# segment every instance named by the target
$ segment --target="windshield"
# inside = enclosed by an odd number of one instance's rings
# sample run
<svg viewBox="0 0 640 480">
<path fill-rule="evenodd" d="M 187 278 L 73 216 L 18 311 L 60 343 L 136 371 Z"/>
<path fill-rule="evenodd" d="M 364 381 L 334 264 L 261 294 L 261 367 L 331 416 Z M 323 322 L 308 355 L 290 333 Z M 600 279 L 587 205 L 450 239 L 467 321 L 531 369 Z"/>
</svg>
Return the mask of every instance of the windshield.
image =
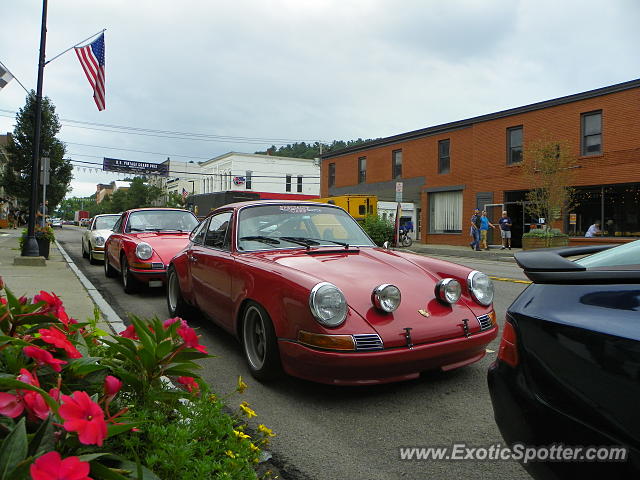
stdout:
<svg viewBox="0 0 640 480">
<path fill-rule="evenodd" d="M 320 246 L 376 246 L 353 218 L 344 211 L 338 207 L 284 204 L 286 205 L 267 205 L 244 208 L 239 212 L 238 231 L 238 249 L 245 251 L 285 248 L 291 248 L 295 246 L 315 247 Z"/>
<path fill-rule="evenodd" d="M 602 251 L 575 261 L 577 263 L 587 268 L 604 267 L 609 266 L 640 265 L 640 239 L 611 249 Z"/>
<path fill-rule="evenodd" d="M 96 217 L 94 224 L 94 230 L 98 230 L 106 229 L 111 231 L 115 223 L 120 217 L 120 215 L 113 215 L 111 216 L 104 216 Z"/>
<path fill-rule="evenodd" d="M 175 210 L 144 210 L 140 211 L 132 212 L 129 217 L 126 231 L 134 233 L 145 231 L 167 231 L 190 232 L 194 229 L 198 222 L 196 218 L 191 212 Z"/>
</svg>

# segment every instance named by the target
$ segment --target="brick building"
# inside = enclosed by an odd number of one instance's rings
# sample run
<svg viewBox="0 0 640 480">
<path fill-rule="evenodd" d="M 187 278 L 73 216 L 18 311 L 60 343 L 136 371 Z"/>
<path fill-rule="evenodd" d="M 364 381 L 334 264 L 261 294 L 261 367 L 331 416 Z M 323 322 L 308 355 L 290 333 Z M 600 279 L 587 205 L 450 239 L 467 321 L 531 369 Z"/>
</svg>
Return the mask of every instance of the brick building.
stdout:
<svg viewBox="0 0 640 480">
<path fill-rule="evenodd" d="M 640 236 L 640 79 L 555 99 L 401 134 L 323 155 L 321 173 L 321 196 L 352 194 L 377 194 L 380 200 L 391 201 L 395 199 L 397 181 L 403 184 L 403 202 L 413 202 L 417 216 L 417 234 L 423 242 L 464 245 L 469 242 L 469 222 L 473 209 L 487 207 L 491 217 L 496 220 L 505 207 L 514 221 L 514 246 L 519 244 L 521 234 L 537 221 L 528 215 L 523 205 L 526 193 L 532 186 L 521 168 L 523 150 L 529 141 L 546 137 L 569 142 L 578 164 L 572 173 L 572 184 L 576 189 L 578 203 L 572 212 L 563 212 L 562 229 L 571 235 L 581 236 L 592 223 L 599 221 L 608 236 L 623 238 Z"/>
</svg>

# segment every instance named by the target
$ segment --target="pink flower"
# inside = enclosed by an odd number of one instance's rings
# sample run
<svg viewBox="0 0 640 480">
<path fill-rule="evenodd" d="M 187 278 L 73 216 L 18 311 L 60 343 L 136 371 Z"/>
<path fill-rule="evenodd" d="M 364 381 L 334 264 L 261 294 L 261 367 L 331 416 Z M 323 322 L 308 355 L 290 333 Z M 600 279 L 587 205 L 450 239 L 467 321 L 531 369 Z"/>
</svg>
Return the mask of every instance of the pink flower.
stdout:
<svg viewBox="0 0 640 480">
<path fill-rule="evenodd" d="M 41 335 L 41 339 L 45 342 L 53 345 L 56 347 L 61 348 L 65 351 L 69 358 L 80 358 L 83 356 L 70 341 L 66 335 L 56 327 L 51 327 L 47 329 L 39 329 L 38 331 Z"/>
<path fill-rule="evenodd" d="M 196 334 L 195 330 L 187 325 L 185 321 L 177 330 L 177 332 L 182 338 L 186 347 L 195 349 L 203 353 L 207 353 L 206 347 L 199 344 L 198 336 Z"/>
<path fill-rule="evenodd" d="M 39 393 L 32 391 L 27 391 L 23 396 L 23 401 L 26 406 L 28 411 L 33 415 L 41 420 L 45 420 L 48 416 L 50 412 L 50 408 L 46 403 L 44 399 Z"/>
<path fill-rule="evenodd" d="M 29 357 L 33 358 L 36 362 L 38 366 L 42 366 L 46 365 L 50 366 L 53 370 L 60 373 L 62 369 L 61 365 L 68 363 L 62 360 L 56 359 L 47 351 L 41 348 L 33 346 L 28 346 L 23 348 L 23 352 Z"/>
<path fill-rule="evenodd" d="M 2 392 L 0 392 L 0 414 L 11 418 L 15 418 L 22 414 L 24 407 L 20 397 L 18 395 L 14 395 Z"/>
<path fill-rule="evenodd" d="M 135 327 L 132 323 L 123 331 L 120 334 L 121 337 L 128 338 L 133 340 L 137 340 L 139 339 L 136 332 Z"/>
<path fill-rule="evenodd" d="M 88 394 L 83 391 L 75 391 L 71 396 L 61 395 L 63 403 L 59 410 L 59 414 L 65 421 L 63 425 L 65 429 L 70 432 L 77 432 L 79 436 L 79 440 L 82 444 L 89 445 L 93 444 L 102 446 L 104 440 L 107 436 L 107 425 L 104 418 L 104 413 L 98 404 L 92 401 Z"/>
<path fill-rule="evenodd" d="M 51 451 L 37 458 L 30 468 L 30 472 L 32 480 L 93 480 L 88 475 L 90 471 L 90 467 L 89 463 L 81 461 L 77 456 L 68 457 L 63 460 L 57 451 Z"/>
<path fill-rule="evenodd" d="M 186 325 L 185 321 L 179 317 L 174 317 L 169 319 L 168 319 L 163 322 L 163 327 L 164 329 L 168 329 L 171 325 L 177 322 L 181 322 L 182 325 Z"/>
<path fill-rule="evenodd" d="M 193 377 L 188 377 L 180 376 L 182 377 L 178 377 L 177 381 L 186 388 L 188 392 L 192 393 L 194 392 L 198 392 L 200 387 Z"/>
<path fill-rule="evenodd" d="M 20 371 L 20 373 L 16 378 L 17 380 L 30 385 L 38 387 L 40 386 L 37 376 L 33 374 L 23 367 Z"/>
<path fill-rule="evenodd" d="M 54 400 L 59 401 L 60 401 L 60 395 L 61 393 L 59 389 L 57 388 L 51 388 L 49 392 L 49 394 Z"/>
<path fill-rule="evenodd" d="M 120 390 L 123 384 L 124 383 L 114 376 L 109 375 L 105 377 L 104 389 L 105 393 L 108 397 L 114 397 Z"/>
<path fill-rule="evenodd" d="M 44 291 L 40 291 L 40 294 L 34 296 L 34 303 L 37 303 L 43 301 L 47 304 L 46 312 L 57 314 L 59 309 L 64 309 L 61 299 L 57 295 L 53 293 L 49 293 Z"/>
</svg>

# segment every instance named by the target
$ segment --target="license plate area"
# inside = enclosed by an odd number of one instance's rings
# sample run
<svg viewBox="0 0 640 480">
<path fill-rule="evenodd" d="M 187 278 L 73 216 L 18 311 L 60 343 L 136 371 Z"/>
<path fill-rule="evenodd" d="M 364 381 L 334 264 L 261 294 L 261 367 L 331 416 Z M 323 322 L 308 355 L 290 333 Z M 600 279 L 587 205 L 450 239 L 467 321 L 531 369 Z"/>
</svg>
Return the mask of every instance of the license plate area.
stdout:
<svg viewBox="0 0 640 480">
<path fill-rule="evenodd" d="M 161 280 L 150 280 L 149 283 L 149 287 L 153 288 L 156 287 L 161 287 L 163 283 Z"/>
</svg>

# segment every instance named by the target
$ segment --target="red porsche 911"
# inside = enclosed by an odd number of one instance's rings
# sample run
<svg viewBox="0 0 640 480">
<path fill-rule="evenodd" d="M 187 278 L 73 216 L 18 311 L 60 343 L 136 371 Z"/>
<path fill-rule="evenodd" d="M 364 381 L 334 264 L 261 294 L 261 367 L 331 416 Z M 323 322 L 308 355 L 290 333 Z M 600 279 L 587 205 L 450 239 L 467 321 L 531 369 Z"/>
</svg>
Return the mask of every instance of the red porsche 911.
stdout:
<svg viewBox="0 0 640 480">
<path fill-rule="evenodd" d="M 124 211 L 113 227 L 113 232 L 106 241 L 104 249 L 104 272 L 107 277 L 114 277 L 120 272 L 125 293 L 134 293 L 144 284 L 153 287 L 163 286 L 166 277 L 167 265 L 173 257 L 189 243 L 189 235 L 198 223 L 196 217 L 188 210 L 164 208 L 145 208 Z"/>
<path fill-rule="evenodd" d="M 169 264 L 167 274 L 167 303 L 170 316 L 187 316 L 199 311 L 239 339 L 251 374 L 260 380 L 269 380 L 282 372 L 313 381 L 332 384 L 360 385 L 415 379 L 423 371 L 437 369 L 448 370 L 464 366 L 479 360 L 485 355 L 485 346 L 496 337 L 498 329 L 493 304 L 493 284 L 485 274 L 459 265 L 418 255 L 377 247 L 354 219 L 338 206 L 309 202 L 258 201 L 227 205 L 211 213 L 191 234 L 189 243 Z"/>
</svg>

